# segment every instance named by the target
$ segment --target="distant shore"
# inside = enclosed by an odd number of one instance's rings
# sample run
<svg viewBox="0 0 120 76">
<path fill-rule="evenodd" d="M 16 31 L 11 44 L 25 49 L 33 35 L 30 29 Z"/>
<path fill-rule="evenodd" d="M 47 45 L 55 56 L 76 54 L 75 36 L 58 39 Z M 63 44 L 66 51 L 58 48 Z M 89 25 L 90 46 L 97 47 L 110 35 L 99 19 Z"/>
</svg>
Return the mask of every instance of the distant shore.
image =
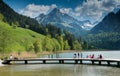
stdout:
<svg viewBox="0 0 120 76">
<path fill-rule="evenodd" d="M 62 50 L 64 51 L 59 51 L 53 52 L 45 51 L 36 53 L 34 52 L 23 52 L 17 53 L 19 52 L 6 53 L 4 55 L 0 53 L 0 59 L 1 59 L 6 57 L 7 59 L 10 55 L 14 55 L 12 56 L 20 59 L 25 58 L 35 58 L 45 55 L 57 53 L 63 53 L 76 52 L 84 52 L 97 51 L 106 51 L 104 50 Z M 111 51 L 110 49 L 109 51 Z"/>
<path fill-rule="evenodd" d="M 81 51 L 71 50 L 62 50 L 64 51 L 59 51 L 53 52 L 45 51 L 36 53 L 34 52 L 23 52 L 17 53 L 19 52 L 6 53 L 4 55 L 0 53 L 0 57 L 1 59 L 6 57 L 7 58 L 11 55 L 14 57 L 21 59 L 24 58 L 34 58 L 39 57 L 43 55 L 45 55 L 57 53 L 61 53 L 74 52 L 79 52 Z"/>
</svg>

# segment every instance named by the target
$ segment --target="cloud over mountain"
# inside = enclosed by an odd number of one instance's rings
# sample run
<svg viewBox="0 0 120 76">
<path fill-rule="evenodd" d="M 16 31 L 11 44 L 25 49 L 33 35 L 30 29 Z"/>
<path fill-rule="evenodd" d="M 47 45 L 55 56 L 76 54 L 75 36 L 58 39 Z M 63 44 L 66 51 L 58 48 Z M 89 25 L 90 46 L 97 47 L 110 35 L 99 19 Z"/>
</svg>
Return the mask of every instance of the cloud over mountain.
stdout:
<svg viewBox="0 0 120 76">
<path fill-rule="evenodd" d="M 30 4 L 28 5 L 23 9 L 19 12 L 22 14 L 33 18 L 37 16 L 39 16 L 37 15 L 44 13 L 42 14 L 46 14 L 51 10 L 57 7 L 56 4 L 53 4 L 49 6 L 47 5 L 40 5 Z"/>
<path fill-rule="evenodd" d="M 60 9 L 60 12 L 68 14 L 74 17 L 79 20 L 89 20 L 93 22 L 101 20 L 102 18 L 110 12 L 114 11 L 119 8 L 120 10 L 120 0 L 86 0 L 85 2 L 84 0 L 82 4 L 78 4 L 75 8 L 69 7 L 65 8 L 67 7 L 60 6 L 55 4 L 47 5 L 42 5 L 30 4 L 25 7 L 25 8 L 20 11 L 20 15 L 21 14 L 32 17 L 33 18 L 39 15 L 39 14 L 43 14 L 41 13 L 46 14 L 50 12 L 50 11 L 57 7 Z"/>
<path fill-rule="evenodd" d="M 75 9 L 75 14 L 76 16 L 80 16 L 82 20 L 84 17 L 84 19 L 97 20 L 98 20 L 102 17 L 110 12 L 114 11 L 115 9 L 119 8 L 120 4 L 120 0 L 88 0 L 85 2 L 83 2 L 83 4 L 79 6 L 78 5 Z"/>
</svg>

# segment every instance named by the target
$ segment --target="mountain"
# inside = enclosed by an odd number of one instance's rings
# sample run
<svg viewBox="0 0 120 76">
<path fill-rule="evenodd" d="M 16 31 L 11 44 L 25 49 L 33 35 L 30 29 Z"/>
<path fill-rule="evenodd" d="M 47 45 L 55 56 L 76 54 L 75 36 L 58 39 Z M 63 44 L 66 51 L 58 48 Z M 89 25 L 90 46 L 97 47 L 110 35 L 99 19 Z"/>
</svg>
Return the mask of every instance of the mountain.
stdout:
<svg viewBox="0 0 120 76">
<path fill-rule="evenodd" d="M 70 32 L 77 36 L 82 35 L 86 33 L 86 30 L 82 28 L 83 22 L 79 21 L 72 17 L 67 14 L 63 13 L 61 13 L 59 9 L 56 8 L 54 9 L 48 14 L 47 15 L 41 14 L 37 17 L 36 16 L 36 20 L 40 23 L 42 23 L 44 25 L 49 24 L 49 23 L 62 29 L 62 30 L 65 29 Z"/>
<path fill-rule="evenodd" d="M 9 52 L 16 51 L 14 52 L 29 51 L 33 52 L 48 51 L 55 51 L 53 52 L 60 50 L 73 50 L 89 49 L 83 46 L 88 46 L 86 42 L 85 44 L 80 44 L 83 42 L 80 37 L 79 38 L 75 38 L 74 35 L 65 30 L 63 31 L 60 30 L 60 28 L 58 28 L 49 24 L 45 26 L 45 27 L 40 24 L 36 20 L 29 17 L 24 16 L 17 13 L 11 8 L 1 0 L 0 1 L 0 52 L 4 53 L 5 52 Z M 58 11 L 56 10 L 55 10 L 56 12 Z M 45 16 L 43 15 L 42 15 L 43 17 Z M 56 20 L 55 18 L 54 20 Z M 59 14 L 59 11 L 58 12 Z M 51 14 L 52 16 L 52 13 Z M 56 14 L 57 16 L 57 13 Z M 59 20 L 60 22 L 60 19 Z M 83 47 L 85 48 L 82 48 Z"/>
<path fill-rule="evenodd" d="M 14 51 L 15 52 L 21 52 L 25 51 L 32 52 L 36 52 L 35 47 L 36 49 L 36 45 L 38 47 L 37 50 L 38 48 L 37 52 L 42 51 L 44 51 L 45 48 L 43 44 L 46 44 L 46 41 L 47 43 L 47 45 L 48 51 L 52 51 L 55 47 L 56 50 L 60 50 L 60 46 L 59 48 L 60 45 L 57 39 L 51 38 L 49 38 L 45 36 L 35 32 L 31 30 L 19 27 L 13 28 L 15 27 L 11 26 L 7 23 L 3 21 L 3 17 L 4 17 L 1 13 L 0 16 L 0 53 L 4 53 L 2 52 L 7 53 L 5 52 L 9 53 Z M 51 48 L 49 50 L 49 47 L 53 47 Z M 47 41 L 46 40 L 47 38 Z"/>
<path fill-rule="evenodd" d="M 61 48 L 60 44 L 57 39 L 48 37 L 39 33 L 41 32 L 39 31 L 44 30 L 45 32 L 45 29 L 34 19 L 24 16 L 21 15 L 17 13 L 11 8 L 6 4 L 2 1 L 4 0 L 0 0 L 0 51 L 1 55 L 2 53 L 21 52 L 26 51 L 30 52 L 34 52 L 49 51 L 53 51 L 60 50 Z"/>
<path fill-rule="evenodd" d="M 90 32 L 85 39 L 88 40 L 86 41 L 90 43 L 89 44 L 101 49 L 117 50 L 120 50 L 120 10 L 116 13 L 112 12 L 108 14 L 108 15 L 104 17 L 104 19 L 93 28 L 92 28 Z"/>
<path fill-rule="evenodd" d="M 102 32 L 119 32 L 120 34 L 120 10 L 116 13 L 112 12 L 107 15 L 104 19 L 91 30 L 91 33 L 96 34 Z"/>
<path fill-rule="evenodd" d="M 82 21 L 82 28 L 86 30 L 91 30 L 95 24 L 93 24 L 88 20 L 84 20 L 86 21 Z"/>
<path fill-rule="evenodd" d="M 17 13 L 11 8 L 6 4 L 2 1 L 4 0 L 0 0 L 0 13 L 4 16 L 4 20 L 3 18 L 4 22 L 6 22 L 12 26 L 16 26 L 30 29 L 39 33 L 41 33 L 42 26 L 34 19 L 33 19 L 29 17 L 24 16 Z"/>
</svg>

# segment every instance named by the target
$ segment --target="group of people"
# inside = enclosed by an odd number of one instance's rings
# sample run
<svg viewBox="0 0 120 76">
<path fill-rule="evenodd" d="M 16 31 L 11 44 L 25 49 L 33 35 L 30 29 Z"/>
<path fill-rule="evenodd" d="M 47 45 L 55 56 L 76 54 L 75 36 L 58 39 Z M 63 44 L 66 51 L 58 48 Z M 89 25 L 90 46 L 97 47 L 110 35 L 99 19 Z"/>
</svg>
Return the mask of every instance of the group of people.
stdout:
<svg viewBox="0 0 120 76">
<path fill-rule="evenodd" d="M 82 58 L 82 53 L 74 53 L 74 58 Z M 87 54 L 86 58 L 93 58 L 91 59 L 95 58 L 95 55 L 93 54 L 88 56 Z M 98 57 L 96 58 L 101 59 L 104 57 L 101 55 L 102 54 L 98 55 Z"/>
<path fill-rule="evenodd" d="M 82 58 L 82 53 L 75 53 L 74 56 L 74 58 L 78 58 L 76 57 L 81 58 Z"/>
<path fill-rule="evenodd" d="M 95 58 L 94 54 L 90 55 L 88 57 L 88 54 L 86 58 Z M 101 59 L 104 57 L 101 55 L 102 54 L 98 55 L 98 57 L 96 58 Z"/>
</svg>

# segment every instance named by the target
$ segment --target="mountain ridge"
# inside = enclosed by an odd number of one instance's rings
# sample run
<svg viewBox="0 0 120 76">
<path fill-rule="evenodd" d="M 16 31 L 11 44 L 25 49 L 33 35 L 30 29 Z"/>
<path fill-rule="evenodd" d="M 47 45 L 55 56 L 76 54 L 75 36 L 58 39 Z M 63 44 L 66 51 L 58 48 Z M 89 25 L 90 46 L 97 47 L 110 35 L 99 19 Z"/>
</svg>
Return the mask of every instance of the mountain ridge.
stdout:
<svg viewBox="0 0 120 76">
<path fill-rule="evenodd" d="M 102 21 L 95 26 L 89 33 L 86 38 L 86 40 L 89 44 L 94 46 L 100 49 L 104 49 L 115 50 L 120 50 L 120 9 L 119 11 L 115 13 L 113 12 L 110 13 L 104 17 Z"/>
<path fill-rule="evenodd" d="M 70 32 L 77 36 L 78 35 L 79 36 L 80 35 L 84 35 L 86 32 L 86 30 L 82 28 L 82 26 L 84 23 L 80 21 L 77 20 L 71 16 L 67 15 L 69 14 L 61 13 L 59 9 L 55 8 L 51 11 L 51 12 L 46 15 L 42 14 L 41 14 L 37 17 L 35 18 L 37 21 L 45 26 L 45 25 L 50 23 L 53 24 L 53 25 L 58 27 L 62 29 L 63 31 L 65 29 Z"/>
<path fill-rule="evenodd" d="M 115 32 L 119 32 L 120 34 L 120 10 L 116 13 L 112 12 L 108 14 L 108 15 L 103 18 L 103 20 L 94 27 L 92 28 L 90 33 L 96 34 L 102 32 L 100 31 L 107 32 L 112 32 L 110 31 Z"/>
</svg>

